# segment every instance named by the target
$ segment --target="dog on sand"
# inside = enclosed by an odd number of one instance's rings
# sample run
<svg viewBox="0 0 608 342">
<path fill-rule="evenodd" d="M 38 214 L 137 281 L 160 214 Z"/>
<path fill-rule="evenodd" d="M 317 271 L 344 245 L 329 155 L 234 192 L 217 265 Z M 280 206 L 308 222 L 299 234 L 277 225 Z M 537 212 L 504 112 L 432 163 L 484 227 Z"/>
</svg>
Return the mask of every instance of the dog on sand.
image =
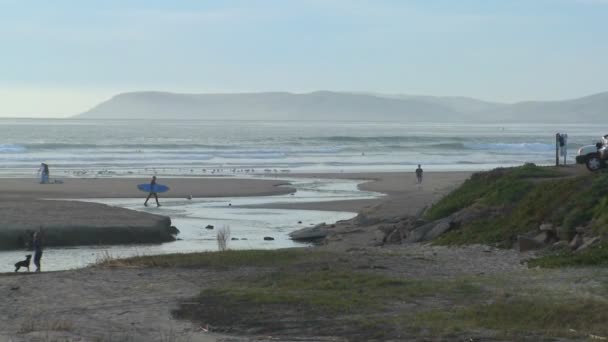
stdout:
<svg viewBox="0 0 608 342">
<path fill-rule="evenodd" d="M 26 255 L 26 259 L 22 261 L 15 263 L 15 272 L 18 272 L 21 267 L 26 268 L 27 268 L 28 273 L 30 271 L 29 267 L 30 265 L 31 255 Z"/>
</svg>

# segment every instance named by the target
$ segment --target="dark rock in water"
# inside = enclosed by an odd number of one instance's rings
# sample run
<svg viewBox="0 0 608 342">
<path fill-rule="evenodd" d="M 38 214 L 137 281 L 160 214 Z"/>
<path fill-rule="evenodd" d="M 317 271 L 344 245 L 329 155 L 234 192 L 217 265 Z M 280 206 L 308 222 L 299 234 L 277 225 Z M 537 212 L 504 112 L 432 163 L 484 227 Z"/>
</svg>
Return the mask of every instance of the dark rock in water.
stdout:
<svg viewBox="0 0 608 342">
<path fill-rule="evenodd" d="M 228 206 L 232 206 L 231 202 L 230 204 L 229 202 Z"/>
<path fill-rule="evenodd" d="M 239 240 L 239 239 L 234 237 L 230 239 L 233 241 Z"/>
<path fill-rule="evenodd" d="M 298 224 L 302 224 L 302 221 L 298 221 Z"/>
<path fill-rule="evenodd" d="M 214 229 L 214 226 L 212 225 L 208 225 L 204 228 L 210 230 Z"/>
<path fill-rule="evenodd" d="M 266 241 L 270 241 L 275 240 L 273 237 L 269 237 L 268 236 L 264 237 L 265 242 Z"/>
<path fill-rule="evenodd" d="M 249 240 L 246 238 L 241 238 L 241 240 Z"/>
</svg>

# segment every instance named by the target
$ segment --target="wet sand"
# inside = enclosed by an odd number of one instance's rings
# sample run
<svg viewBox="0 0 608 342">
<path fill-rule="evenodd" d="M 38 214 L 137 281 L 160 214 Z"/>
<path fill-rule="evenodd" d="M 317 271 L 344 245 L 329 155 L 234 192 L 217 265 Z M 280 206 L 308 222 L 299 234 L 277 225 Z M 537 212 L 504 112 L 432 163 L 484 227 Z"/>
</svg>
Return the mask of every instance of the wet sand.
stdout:
<svg viewBox="0 0 608 342">
<path fill-rule="evenodd" d="M 137 184 L 150 183 L 150 178 L 64 178 L 62 184 L 39 184 L 35 178 L 0 178 L 0 192 L 3 198 L 54 198 L 58 199 L 97 198 L 145 198 L 147 194 L 136 189 Z M 165 178 L 159 177 L 157 183 L 169 186 L 170 191 L 158 195 L 165 198 L 208 197 L 262 196 L 286 194 L 295 190 L 285 186 L 286 182 L 278 180 L 248 179 L 222 177 L 208 178 Z"/>
</svg>

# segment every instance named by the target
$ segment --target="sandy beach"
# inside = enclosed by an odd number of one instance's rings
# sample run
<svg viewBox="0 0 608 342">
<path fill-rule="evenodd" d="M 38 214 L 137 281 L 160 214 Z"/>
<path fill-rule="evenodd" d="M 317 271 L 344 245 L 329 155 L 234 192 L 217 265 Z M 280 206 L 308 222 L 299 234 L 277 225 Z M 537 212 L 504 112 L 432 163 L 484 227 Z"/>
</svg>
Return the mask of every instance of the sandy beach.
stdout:
<svg viewBox="0 0 608 342">
<path fill-rule="evenodd" d="M 39 184 L 35 178 L 0 178 L 0 192 L 4 198 L 43 198 L 52 199 L 105 198 L 145 198 L 147 194 L 136 189 L 137 184 L 150 183 L 150 178 L 64 178 L 62 184 Z M 169 186 L 170 191 L 159 195 L 166 198 L 207 197 L 257 196 L 276 195 L 290 193 L 294 189 L 284 186 L 284 181 L 221 177 L 193 178 L 159 178 L 157 183 Z"/>
</svg>

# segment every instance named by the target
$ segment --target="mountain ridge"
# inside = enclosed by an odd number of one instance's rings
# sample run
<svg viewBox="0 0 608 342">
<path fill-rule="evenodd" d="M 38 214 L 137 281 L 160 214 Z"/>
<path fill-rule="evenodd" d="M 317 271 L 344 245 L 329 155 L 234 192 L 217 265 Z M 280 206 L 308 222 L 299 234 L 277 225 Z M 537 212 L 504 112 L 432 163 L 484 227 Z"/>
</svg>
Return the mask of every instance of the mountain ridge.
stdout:
<svg viewBox="0 0 608 342">
<path fill-rule="evenodd" d="M 197 119 L 220 120 L 322 120 L 353 121 L 468 122 L 580 122 L 597 120 L 600 116 L 608 111 L 608 92 L 602 92 L 574 99 L 551 101 L 525 101 L 512 104 L 486 101 L 460 96 L 438 96 L 341 92 L 322 90 L 306 93 L 275 92 L 239 93 L 179 93 L 156 91 L 138 91 L 118 94 L 83 113 L 73 116 L 80 119 Z"/>
</svg>

